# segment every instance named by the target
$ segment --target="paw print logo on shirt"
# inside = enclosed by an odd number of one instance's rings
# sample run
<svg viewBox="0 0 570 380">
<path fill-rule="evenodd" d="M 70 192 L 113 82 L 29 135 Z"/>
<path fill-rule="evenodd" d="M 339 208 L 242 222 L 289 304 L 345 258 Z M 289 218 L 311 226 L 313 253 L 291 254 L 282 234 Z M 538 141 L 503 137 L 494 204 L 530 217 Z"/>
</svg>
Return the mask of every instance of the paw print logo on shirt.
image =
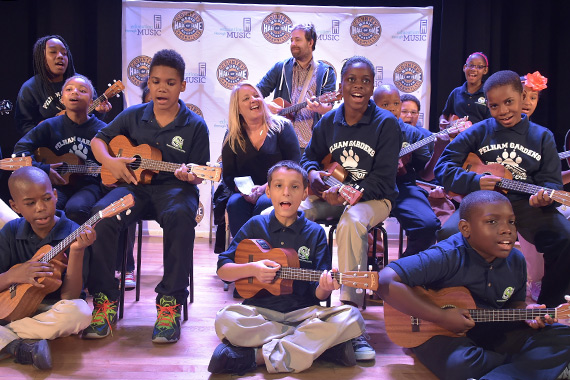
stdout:
<svg viewBox="0 0 570 380">
<path fill-rule="evenodd" d="M 348 152 L 346 149 L 344 149 L 340 158 L 341 160 L 342 166 L 348 169 L 351 168 L 356 168 L 358 165 L 359 160 L 359 156 L 354 152 L 352 148 L 350 148 Z"/>
<path fill-rule="evenodd" d="M 505 149 L 501 155 L 497 157 L 496 162 L 502 164 L 502 165 L 517 166 L 522 162 L 522 158 L 517 155 L 516 151 L 512 150 L 509 154 Z"/>
<path fill-rule="evenodd" d="M 83 159 L 84 161 L 85 159 L 86 161 L 88 152 L 89 152 L 88 147 L 81 143 L 75 143 L 77 144 L 73 144 L 69 151 L 69 152 L 74 154 Z"/>
</svg>

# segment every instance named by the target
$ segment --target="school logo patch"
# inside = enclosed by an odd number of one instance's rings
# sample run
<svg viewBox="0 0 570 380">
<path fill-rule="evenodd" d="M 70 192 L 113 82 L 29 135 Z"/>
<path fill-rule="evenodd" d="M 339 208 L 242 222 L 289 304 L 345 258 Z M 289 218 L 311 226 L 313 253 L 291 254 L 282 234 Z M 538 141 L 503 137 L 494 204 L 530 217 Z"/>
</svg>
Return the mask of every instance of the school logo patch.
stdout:
<svg viewBox="0 0 570 380">
<path fill-rule="evenodd" d="M 477 100 L 477 104 L 479 104 L 484 106 L 488 105 L 486 103 L 486 101 L 485 97 L 479 97 Z"/>
<path fill-rule="evenodd" d="M 202 220 L 204 216 L 205 212 L 204 206 L 203 206 L 202 202 L 199 202 L 199 207 L 198 207 L 195 220 L 196 220 L 196 223 L 200 223 Z"/>
<path fill-rule="evenodd" d="M 248 80 L 248 69 L 244 62 L 236 58 L 229 58 L 222 61 L 219 65 L 216 71 L 218 81 L 224 88 L 228 89 L 232 89 L 235 85 L 244 80 Z"/>
<path fill-rule="evenodd" d="M 393 76 L 393 80 L 394 84 L 399 90 L 403 92 L 410 93 L 415 91 L 419 89 L 423 82 L 423 71 L 421 67 L 416 63 L 412 61 L 404 61 L 397 66 L 394 71 Z"/>
<path fill-rule="evenodd" d="M 350 29 L 350 34 L 352 38 L 355 43 L 361 46 L 370 46 L 376 43 L 379 39 L 381 35 L 382 29 L 379 21 L 375 17 L 368 15 L 363 15 L 355 18 L 351 24 Z"/>
<path fill-rule="evenodd" d="M 168 147 L 175 149 L 182 152 L 186 152 L 181 148 L 183 148 L 184 140 L 181 136 L 174 136 L 170 144 L 167 144 Z"/>
<path fill-rule="evenodd" d="M 188 109 L 189 109 L 201 117 L 204 118 L 203 113 L 199 107 L 193 104 L 189 103 L 185 103 Z"/>
<path fill-rule="evenodd" d="M 145 55 L 141 55 L 136 57 L 129 62 L 127 69 L 127 75 L 130 82 L 137 86 L 138 86 L 147 78 L 148 78 L 150 66 L 152 59 L 151 57 Z"/>
<path fill-rule="evenodd" d="M 310 250 L 308 247 L 304 246 L 303 246 L 299 248 L 298 252 L 298 256 L 300 261 L 305 261 L 305 262 L 309 261 L 310 262 L 309 258 L 310 256 Z"/>
<path fill-rule="evenodd" d="M 197 12 L 188 10 L 182 10 L 175 15 L 172 22 L 172 29 L 176 37 L 183 41 L 188 42 L 196 41 L 203 34 L 204 28 L 204 23 L 202 17 Z"/>
<path fill-rule="evenodd" d="M 514 288 L 512 287 L 507 287 L 504 291 L 502 297 L 503 300 L 507 300 L 512 296 L 514 292 Z"/>
<path fill-rule="evenodd" d="M 290 38 L 292 26 L 293 25 L 292 21 L 288 16 L 283 13 L 277 12 L 273 12 L 266 17 L 263 21 L 261 26 L 262 30 L 262 34 L 265 39 L 269 42 L 273 44 L 281 44 L 289 40 Z"/>
</svg>

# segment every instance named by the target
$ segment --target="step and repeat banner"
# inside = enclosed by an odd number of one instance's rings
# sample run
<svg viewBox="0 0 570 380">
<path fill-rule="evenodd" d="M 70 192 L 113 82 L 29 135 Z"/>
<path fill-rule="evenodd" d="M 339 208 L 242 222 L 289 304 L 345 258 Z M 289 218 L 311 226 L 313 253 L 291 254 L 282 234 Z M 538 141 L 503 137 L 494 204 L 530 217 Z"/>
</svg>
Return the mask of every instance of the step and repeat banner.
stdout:
<svg viewBox="0 0 570 380">
<path fill-rule="evenodd" d="M 225 4 L 181 2 L 123 1 L 122 43 L 123 81 L 126 87 L 125 94 L 126 107 L 141 103 L 141 82 L 148 76 L 151 59 L 156 51 L 167 48 L 177 50 L 186 62 L 185 78 L 187 86 L 181 97 L 188 107 L 204 118 L 209 128 L 211 161 L 216 161 L 221 156 L 221 147 L 227 124 L 230 92 L 234 85 L 244 80 L 256 84 L 276 62 L 290 57 L 290 33 L 293 25 L 313 23 L 318 33 L 314 58 L 325 61 L 336 69 L 338 83 L 343 60 L 354 55 L 362 55 L 371 60 L 375 68 L 375 85 L 394 84 L 400 92 L 413 94 L 420 99 L 422 107 L 419 123 L 429 119 L 431 37 L 433 8 L 391 8 L 383 7 L 365 8 L 357 7 Z M 210 230 L 211 183 L 200 184 L 202 217 L 197 228 L 198 237 Z"/>
</svg>

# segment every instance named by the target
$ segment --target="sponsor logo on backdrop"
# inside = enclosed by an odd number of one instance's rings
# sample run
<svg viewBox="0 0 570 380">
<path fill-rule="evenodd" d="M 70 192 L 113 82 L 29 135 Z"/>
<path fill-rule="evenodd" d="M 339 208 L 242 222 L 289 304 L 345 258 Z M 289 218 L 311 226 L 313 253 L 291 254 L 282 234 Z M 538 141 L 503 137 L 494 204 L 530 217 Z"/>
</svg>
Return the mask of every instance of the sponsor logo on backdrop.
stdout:
<svg viewBox="0 0 570 380">
<path fill-rule="evenodd" d="M 263 20 L 261 28 L 262 34 L 265 39 L 271 43 L 276 44 L 281 44 L 289 40 L 292 27 L 293 26 L 292 21 L 288 16 L 283 13 L 275 12 L 270 14 Z"/>
<path fill-rule="evenodd" d="M 416 126 L 419 127 L 423 127 L 424 123 L 424 113 L 422 112 L 420 112 L 418 118 L 418 120 Z"/>
<path fill-rule="evenodd" d="M 218 128 L 227 129 L 229 124 L 227 119 L 222 119 L 224 120 L 219 120 L 214 122 L 214 128 Z M 221 162 L 221 161 L 222 160 L 218 161 Z M 221 156 L 220 157 L 221 159 Z"/>
<path fill-rule="evenodd" d="M 392 35 L 392 39 L 399 39 L 406 42 L 413 41 L 428 41 L 428 20 L 420 20 L 417 26 L 419 28 L 411 30 L 403 30 L 399 31 L 394 35 Z"/>
<path fill-rule="evenodd" d="M 421 67 L 416 63 L 412 61 L 406 61 L 401 63 L 394 69 L 393 78 L 394 85 L 401 91 L 408 93 L 414 92 L 419 89 L 423 82 L 423 71 Z"/>
<path fill-rule="evenodd" d="M 243 18 L 242 27 L 223 27 L 218 31 L 214 32 L 214 34 L 226 37 L 228 39 L 251 39 L 251 18 Z"/>
<path fill-rule="evenodd" d="M 196 73 L 190 72 L 185 74 L 185 81 L 189 84 L 194 84 L 192 83 L 201 84 L 205 84 L 207 76 L 206 75 L 206 62 L 198 62 L 198 72 Z"/>
<path fill-rule="evenodd" d="M 375 66 L 375 73 L 374 82 L 374 86 L 377 87 L 383 84 L 383 66 Z"/>
<path fill-rule="evenodd" d="M 229 58 L 222 61 L 219 65 L 216 72 L 218 80 L 221 85 L 227 89 L 231 89 L 238 83 L 248 78 L 248 71 L 247 67 L 244 62 L 236 58 Z"/>
<path fill-rule="evenodd" d="M 161 36 L 162 28 L 162 15 L 154 15 L 153 21 L 153 25 L 148 25 L 136 24 L 130 25 L 130 27 L 125 29 L 125 33 L 133 33 L 138 36 Z"/>
<path fill-rule="evenodd" d="M 350 34 L 352 38 L 355 43 L 361 46 L 370 46 L 376 43 L 379 39 L 381 35 L 382 30 L 381 26 L 379 22 L 375 17 L 368 15 L 363 15 L 355 18 L 351 24 L 350 29 Z"/>
<path fill-rule="evenodd" d="M 334 41 L 339 41 L 340 37 L 340 20 L 332 20 L 332 25 L 330 30 L 317 31 L 317 40 Z"/>
<path fill-rule="evenodd" d="M 204 118 L 204 116 L 202 110 L 197 106 L 191 103 L 185 103 L 188 108 L 189 109 L 201 117 Z"/>
<path fill-rule="evenodd" d="M 129 62 L 127 69 L 127 75 L 130 82 L 137 86 L 138 86 L 148 77 L 149 73 L 150 65 L 152 58 L 148 56 L 142 55 L 136 57 Z"/>
<path fill-rule="evenodd" d="M 200 200 L 196 215 L 196 223 L 200 223 L 202 220 L 205 214 L 205 210 L 203 205 L 201 201 Z"/>
<path fill-rule="evenodd" d="M 204 30 L 204 23 L 202 18 L 197 12 L 188 10 L 182 10 L 175 15 L 172 22 L 172 29 L 176 37 L 183 41 L 188 42 L 196 41 L 202 34 Z"/>
</svg>

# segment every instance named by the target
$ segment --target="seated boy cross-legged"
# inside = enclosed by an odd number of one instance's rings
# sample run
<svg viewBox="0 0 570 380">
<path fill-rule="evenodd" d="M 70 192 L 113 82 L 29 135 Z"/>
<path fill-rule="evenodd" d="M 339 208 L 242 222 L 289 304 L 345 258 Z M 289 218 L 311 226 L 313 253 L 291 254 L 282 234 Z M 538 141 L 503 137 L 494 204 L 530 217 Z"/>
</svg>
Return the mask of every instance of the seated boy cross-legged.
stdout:
<svg viewBox="0 0 570 380">
<path fill-rule="evenodd" d="M 281 161 L 269 170 L 266 192 L 274 207 L 270 215 L 255 216 L 242 227 L 227 251 L 219 255 L 217 274 L 225 281 L 235 281 L 253 276 L 262 283 L 272 283 L 281 265 L 271 260 L 261 260 L 240 264 L 236 263 L 236 251 L 239 243 L 245 239 L 263 239 L 273 247 L 294 249 L 298 255 L 301 268 L 323 271 L 318 282 L 294 281 L 292 294 L 272 295 L 263 290 L 254 297 L 247 299 L 241 304 L 227 306 L 218 312 L 215 323 L 216 333 L 223 342 L 215 350 L 208 368 L 211 373 L 245 373 L 264 363 L 269 373 L 286 372 L 299 372 L 309 368 L 319 356 L 346 366 L 355 365 L 357 360 L 353 346 L 361 348 L 360 356 L 365 359 L 374 359 L 375 353 L 362 337 L 365 329 L 364 320 L 356 308 L 346 305 L 328 308 L 320 306 L 319 302 L 328 298 L 332 291 L 339 288 L 339 284 L 331 275 L 331 262 L 324 230 L 317 224 L 306 219 L 298 209 L 301 202 L 308 195 L 308 174 L 293 161 Z M 361 341 L 367 344 L 367 351 L 363 350 Z"/>
<path fill-rule="evenodd" d="M 459 228 L 460 232 L 422 252 L 393 262 L 380 272 L 379 293 L 386 303 L 400 312 L 427 321 L 418 328 L 425 331 L 430 322 L 450 332 L 449 336 L 435 335 L 412 350 L 418 359 L 440 379 L 554 379 L 564 371 L 570 360 L 570 327 L 559 324 L 549 314 L 535 313 L 541 317 L 525 321 L 516 321 L 514 309 L 543 309 L 545 305 L 526 305 L 526 265 L 524 257 L 514 246 L 517 235 L 515 225 L 515 215 L 508 199 L 500 193 L 487 190 L 480 190 L 467 195 L 461 203 Z M 434 290 L 463 286 L 469 291 L 478 309 L 490 309 L 496 311 L 491 322 L 474 322 L 477 310 L 472 313 L 464 308 L 441 308 L 421 297 L 411 288 L 421 286 Z M 391 334 L 386 311 L 387 331 Z M 408 334 L 415 335 L 411 327 Z"/>
<path fill-rule="evenodd" d="M 17 363 L 30 364 L 39 369 L 50 369 L 52 365 L 50 351 L 46 339 L 53 339 L 78 333 L 89 325 L 91 310 L 85 301 L 79 298 L 82 288 L 82 267 L 85 248 L 92 244 L 96 237 L 94 229 L 88 226 L 64 252 L 62 261 L 59 254 L 53 258 L 68 266 L 61 272 L 61 283 L 54 261 L 42 262 L 39 257 L 33 258 L 40 249 L 47 245 L 55 246 L 72 234 L 80 226 L 68 219 L 62 211 L 56 211 L 57 192 L 53 187 L 47 174 L 37 167 L 23 167 L 13 172 L 8 181 L 11 197 L 10 204 L 12 209 L 23 216 L 7 223 L 0 232 L 0 286 L 2 318 L 12 321 L 8 324 L 0 327 L 0 358 L 6 354 L 15 356 Z M 16 301 L 21 295 L 20 303 L 30 302 L 57 286 L 59 281 L 60 286 L 57 290 L 46 295 L 39 310 L 44 310 L 44 306 L 54 303 L 48 310 L 32 316 L 20 318 L 19 304 L 8 314 L 12 303 L 8 301 L 13 294 Z M 8 289 L 15 283 L 17 288 Z"/>
</svg>

